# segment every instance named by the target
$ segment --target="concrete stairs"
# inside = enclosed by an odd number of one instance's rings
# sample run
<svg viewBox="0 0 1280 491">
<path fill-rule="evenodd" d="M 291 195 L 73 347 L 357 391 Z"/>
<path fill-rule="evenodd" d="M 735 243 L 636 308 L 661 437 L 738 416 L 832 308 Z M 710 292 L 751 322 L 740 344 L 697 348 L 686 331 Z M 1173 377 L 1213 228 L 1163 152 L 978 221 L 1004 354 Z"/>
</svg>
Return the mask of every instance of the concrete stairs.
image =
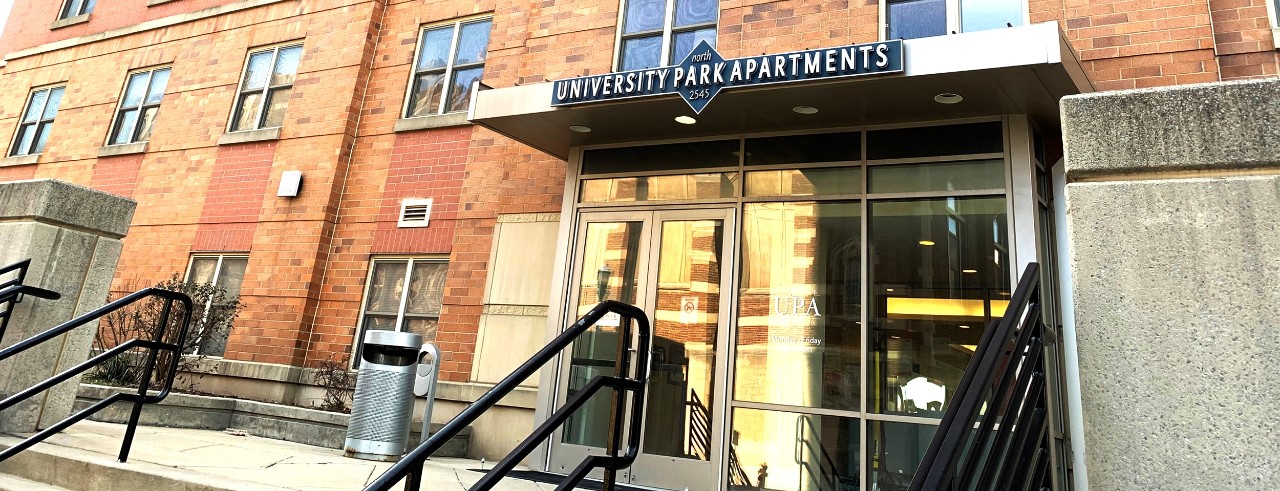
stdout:
<svg viewBox="0 0 1280 491">
<path fill-rule="evenodd" d="M 58 487 L 3 474 L 0 474 L 0 491 L 68 491 L 67 488 Z"/>
</svg>

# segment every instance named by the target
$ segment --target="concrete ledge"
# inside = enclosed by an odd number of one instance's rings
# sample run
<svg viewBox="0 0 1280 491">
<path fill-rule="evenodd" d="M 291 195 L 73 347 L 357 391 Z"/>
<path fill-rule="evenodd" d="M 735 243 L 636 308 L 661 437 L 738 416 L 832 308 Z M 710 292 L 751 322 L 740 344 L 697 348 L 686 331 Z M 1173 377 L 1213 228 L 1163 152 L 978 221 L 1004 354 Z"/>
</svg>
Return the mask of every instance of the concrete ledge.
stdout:
<svg viewBox="0 0 1280 491">
<path fill-rule="evenodd" d="M 178 0 L 148 0 L 147 7 L 151 7 L 176 1 Z"/>
<path fill-rule="evenodd" d="M 29 154 L 31 155 L 13 156 L 0 160 L 0 167 L 16 166 L 36 164 L 38 161 L 40 154 Z"/>
<path fill-rule="evenodd" d="M 53 30 L 73 25 L 90 22 L 92 14 L 88 13 L 79 15 L 61 19 L 59 19 L 51 23 L 50 30 Z"/>
<path fill-rule="evenodd" d="M 99 148 L 98 153 L 99 158 L 143 153 L 146 151 L 148 142 L 136 142 L 138 143 L 110 145 Z"/>
<path fill-rule="evenodd" d="M 241 131 L 225 133 L 219 137 L 218 144 L 223 145 L 237 144 L 251 142 L 277 140 L 280 138 L 281 128 L 278 127 L 253 130 Z"/>
<path fill-rule="evenodd" d="M 1267 79 L 1076 95 L 1063 98 L 1061 102 L 1064 147 L 1068 177 L 1073 180 L 1094 176 L 1125 175 L 1159 172 L 1185 172 L 1280 168 L 1280 79 Z"/>
<path fill-rule="evenodd" d="M 451 127 L 468 125 L 472 124 L 467 118 L 467 112 L 456 112 L 437 115 L 398 119 L 394 127 L 394 131 L 398 132 L 413 131 L 427 129 Z"/>
<path fill-rule="evenodd" d="M 0 215 L 9 219 L 29 219 L 60 224 L 69 228 L 84 230 L 115 238 L 123 237 L 126 233 L 137 203 L 132 200 L 61 181 L 49 179 L 34 180 L 9 182 L 0 187 Z"/>
</svg>

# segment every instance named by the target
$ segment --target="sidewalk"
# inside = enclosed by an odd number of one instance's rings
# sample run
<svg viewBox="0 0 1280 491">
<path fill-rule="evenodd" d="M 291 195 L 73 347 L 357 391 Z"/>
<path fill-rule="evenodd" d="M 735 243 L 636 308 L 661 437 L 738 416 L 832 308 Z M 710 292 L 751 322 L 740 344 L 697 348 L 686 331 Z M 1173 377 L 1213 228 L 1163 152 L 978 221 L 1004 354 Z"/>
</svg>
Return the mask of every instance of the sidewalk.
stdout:
<svg viewBox="0 0 1280 491">
<path fill-rule="evenodd" d="M 256 490 L 360 490 L 392 464 L 347 458 L 338 450 L 245 435 L 239 436 L 220 431 L 146 427 L 138 427 L 128 464 L 115 463 L 125 425 L 84 421 L 32 448 L 15 458 L 34 452 L 83 462 L 88 461 L 99 470 L 125 469 L 173 481 L 163 487 L 198 489 L 179 484 L 212 484 L 218 489 Z M 483 475 L 470 470 L 481 468 L 481 462 L 467 459 L 442 458 L 429 460 L 426 466 L 422 489 L 432 491 L 465 490 Z M 508 478 L 494 489 L 505 491 L 554 490 L 554 485 Z M 21 464 L 25 469 L 5 468 L 2 472 L 21 474 L 37 471 L 31 463 Z M 74 489 L 108 489 L 92 484 L 86 486 L 59 484 Z M 154 489 L 156 482 L 131 488 L 137 491 Z M 91 472 L 83 478 L 89 480 L 105 472 Z M 0 443 L 9 444 L 16 440 L 6 435 Z"/>
</svg>

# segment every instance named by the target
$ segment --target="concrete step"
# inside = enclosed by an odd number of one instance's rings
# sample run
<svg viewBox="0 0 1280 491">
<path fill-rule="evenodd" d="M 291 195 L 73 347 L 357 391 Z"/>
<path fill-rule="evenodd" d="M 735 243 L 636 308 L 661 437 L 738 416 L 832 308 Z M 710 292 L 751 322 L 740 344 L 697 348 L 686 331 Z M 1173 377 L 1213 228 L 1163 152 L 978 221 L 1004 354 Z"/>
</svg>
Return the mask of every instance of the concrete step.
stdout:
<svg viewBox="0 0 1280 491">
<path fill-rule="evenodd" d="M 0 491 L 70 491 L 65 488 L 49 485 L 42 483 L 21 478 L 6 474 L 0 474 Z"/>
</svg>

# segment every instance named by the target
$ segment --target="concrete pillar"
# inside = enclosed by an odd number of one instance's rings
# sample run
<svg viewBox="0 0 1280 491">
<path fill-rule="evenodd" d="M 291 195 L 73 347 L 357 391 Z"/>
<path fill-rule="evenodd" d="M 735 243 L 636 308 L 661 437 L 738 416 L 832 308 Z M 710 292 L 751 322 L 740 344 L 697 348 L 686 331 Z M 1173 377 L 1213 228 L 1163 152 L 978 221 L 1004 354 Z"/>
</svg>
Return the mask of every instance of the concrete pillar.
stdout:
<svg viewBox="0 0 1280 491">
<path fill-rule="evenodd" d="M 25 299 L 17 305 L 0 346 L 9 346 L 103 305 L 106 300 L 122 246 L 136 203 L 131 200 L 55 180 L 32 180 L 0 183 L 0 264 L 6 265 L 29 258 L 32 262 L 24 283 L 59 292 L 62 296 L 60 300 Z M 0 392 L 6 396 L 25 389 L 88 358 L 97 323 L 81 328 L 0 363 Z M 70 413 L 79 381 L 77 377 L 0 414 L 0 432 L 30 432 L 61 420 Z"/>
<path fill-rule="evenodd" d="M 1062 103 L 1067 178 L 1066 197 L 1087 469 L 1090 490 L 1184 489 L 1274 490 L 1280 487 L 1280 284 L 1280 79 L 1069 96 Z"/>
</svg>

